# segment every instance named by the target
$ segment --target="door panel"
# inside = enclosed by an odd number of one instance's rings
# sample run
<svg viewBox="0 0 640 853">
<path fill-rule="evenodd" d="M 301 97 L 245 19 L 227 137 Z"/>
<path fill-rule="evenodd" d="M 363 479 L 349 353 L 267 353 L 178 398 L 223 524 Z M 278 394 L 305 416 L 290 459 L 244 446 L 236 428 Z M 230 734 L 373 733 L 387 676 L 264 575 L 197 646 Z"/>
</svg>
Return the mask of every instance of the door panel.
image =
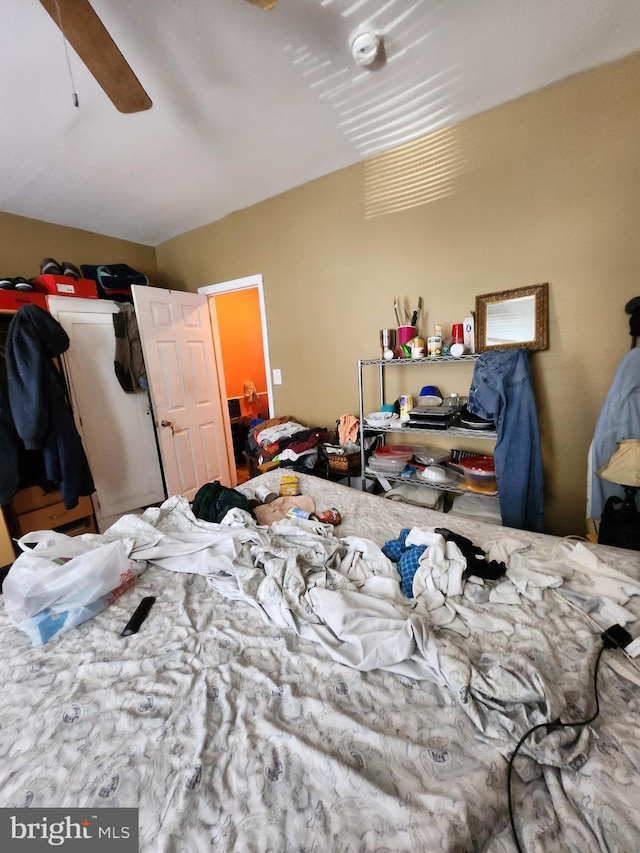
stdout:
<svg viewBox="0 0 640 853">
<path fill-rule="evenodd" d="M 71 298 L 65 298 L 59 311 L 52 305 L 52 312 L 70 337 L 70 346 L 64 357 L 74 408 L 76 423 L 83 441 L 96 487 L 96 515 L 101 529 L 100 519 L 116 516 L 163 500 L 165 496 L 149 397 L 146 392 L 125 393 L 118 382 L 114 369 L 115 338 L 112 315 L 117 309 L 113 303 L 100 303 L 94 306 L 90 300 L 74 300 L 74 310 L 65 310 Z"/>
<path fill-rule="evenodd" d="M 176 342 L 170 342 L 158 341 L 157 349 L 160 365 L 159 365 L 166 393 L 166 404 L 168 412 L 172 413 L 184 409 L 187 404 L 182 377 L 180 371 L 180 360 Z"/>
<path fill-rule="evenodd" d="M 196 294 L 165 290 L 160 288 L 134 286 L 132 290 L 145 362 L 149 379 L 167 488 L 170 494 L 179 494 L 191 500 L 202 485 L 218 479 L 225 486 L 233 486 L 230 449 L 232 445 L 229 426 L 224 417 L 214 344 L 206 297 Z"/>
<path fill-rule="evenodd" d="M 198 468 L 196 448 L 193 445 L 193 434 L 192 430 L 180 429 L 174 429 L 173 442 L 179 479 L 181 486 L 179 494 L 191 493 L 198 489 L 198 479 L 197 472 Z"/>
<path fill-rule="evenodd" d="M 198 406 L 206 405 L 210 402 L 212 389 L 208 380 L 208 373 L 206 367 L 206 354 L 203 347 L 202 342 L 189 342 L 187 348 L 190 370 L 190 375 L 193 385 L 194 403 Z"/>
</svg>

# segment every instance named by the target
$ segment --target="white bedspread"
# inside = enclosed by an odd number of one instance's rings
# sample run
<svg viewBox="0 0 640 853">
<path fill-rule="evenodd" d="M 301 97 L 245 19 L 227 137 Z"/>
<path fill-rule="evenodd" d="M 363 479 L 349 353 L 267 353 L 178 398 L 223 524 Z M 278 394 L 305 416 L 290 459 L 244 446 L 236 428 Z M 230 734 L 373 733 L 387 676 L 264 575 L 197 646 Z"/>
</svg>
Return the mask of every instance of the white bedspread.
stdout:
<svg viewBox="0 0 640 853">
<path fill-rule="evenodd" d="M 558 717 L 567 722 L 592 715 L 594 667 L 599 634 L 575 606 L 602 615 L 592 601 L 617 600 L 633 620 L 638 613 L 637 555 L 452 519 L 417 507 L 398 505 L 301 474 L 302 490 L 314 496 L 319 509 L 337 505 L 344 518 L 338 529 L 286 521 L 261 529 L 237 512 L 222 526 L 194 520 L 185 500 L 176 497 L 141 518 L 125 517 L 104 536 L 131 542 L 131 557 L 151 563 L 134 589 L 93 620 L 41 648 L 32 648 L 0 613 L 2 648 L 0 710 L 0 805 L 139 806 L 142 851 L 253 850 L 513 850 L 506 798 L 506 760 L 528 726 Z M 640 691 L 620 652 L 605 651 L 599 672 L 600 718 L 590 727 L 535 733 L 518 758 L 514 803 L 516 821 L 525 850 L 635 850 L 640 828 L 634 805 L 638 798 Z M 508 578 L 477 587 L 478 597 L 444 596 L 456 612 L 450 624 L 435 625 L 424 602 L 403 597 L 394 565 L 379 550 L 403 528 L 430 531 L 444 525 L 509 562 Z M 154 593 L 158 599 L 140 633 L 124 640 L 118 634 L 141 596 Z M 583 572 L 596 551 L 600 560 L 593 576 Z M 273 487 L 280 477 L 274 472 L 259 479 Z"/>
</svg>

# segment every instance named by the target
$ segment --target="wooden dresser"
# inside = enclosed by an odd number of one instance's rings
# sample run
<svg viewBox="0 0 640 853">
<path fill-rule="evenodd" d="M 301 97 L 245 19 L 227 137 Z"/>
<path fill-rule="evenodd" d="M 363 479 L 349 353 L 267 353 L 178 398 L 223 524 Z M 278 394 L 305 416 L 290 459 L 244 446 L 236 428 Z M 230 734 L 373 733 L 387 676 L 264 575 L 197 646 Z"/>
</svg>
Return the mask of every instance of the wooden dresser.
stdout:
<svg viewBox="0 0 640 853">
<path fill-rule="evenodd" d="M 4 515 L 0 511 L 0 569 L 11 564 L 15 558 L 15 554 L 13 545 L 6 522 L 5 523 Z"/>
<path fill-rule="evenodd" d="M 45 492 L 39 485 L 19 490 L 5 510 L 10 530 L 16 538 L 35 530 L 53 529 L 68 535 L 76 535 L 83 533 L 96 532 L 96 528 L 93 507 L 90 497 L 81 496 L 77 506 L 70 510 L 65 509 L 60 491 Z"/>
</svg>

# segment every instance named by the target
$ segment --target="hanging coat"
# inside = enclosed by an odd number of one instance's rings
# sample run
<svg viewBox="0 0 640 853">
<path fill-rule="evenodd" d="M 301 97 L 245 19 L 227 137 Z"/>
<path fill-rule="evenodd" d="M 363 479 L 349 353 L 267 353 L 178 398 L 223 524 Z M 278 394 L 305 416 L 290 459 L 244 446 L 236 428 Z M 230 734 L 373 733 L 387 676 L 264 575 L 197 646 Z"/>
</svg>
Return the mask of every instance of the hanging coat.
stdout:
<svg viewBox="0 0 640 853">
<path fill-rule="evenodd" d="M 0 383 L 0 447 L 2 447 L 2 462 L 0 466 L 0 505 L 7 503 L 11 500 L 19 489 L 19 460 L 20 444 L 11 415 L 6 388 L 2 387 L 4 383 Z"/>
<path fill-rule="evenodd" d="M 17 433 L 27 450 L 38 450 L 42 453 L 46 478 L 59 487 L 66 510 L 77 506 L 79 496 L 92 494 L 95 488 L 81 440 L 76 428 L 68 400 L 65 381 L 53 360 L 69 348 L 69 338 L 58 322 L 46 311 L 38 306 L 29 304 L 21 307 L 11 320 L 7 335 L 6 353 L 7 383 L 10 411 Z"/>
<path fill-rule="evenodd" d="M 113 321 L 116 343 L 115 347 L 114 366 L 116 376 L 122 389 L 127 393 L 135 393 L 139 391 L 148 389 L 148 382 L 144 362 L 137 320 L 133 305 L 126 303 L 120 303 L 118 312 L 113 314 Z"/>
</svg>

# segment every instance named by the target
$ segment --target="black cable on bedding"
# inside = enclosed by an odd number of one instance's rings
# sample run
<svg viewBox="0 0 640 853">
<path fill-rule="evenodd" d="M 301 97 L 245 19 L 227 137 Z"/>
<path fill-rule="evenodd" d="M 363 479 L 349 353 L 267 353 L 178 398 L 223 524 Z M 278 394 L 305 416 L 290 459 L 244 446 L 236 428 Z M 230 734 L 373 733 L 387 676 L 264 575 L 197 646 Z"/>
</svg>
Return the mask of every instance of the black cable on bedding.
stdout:
<svg viewBox="0 0 640 853">
<path fill-rule="evenodd" d="M 532 727 L 522 736 L 509 760 L 507 782 L 509 815 L 513 837 L 518 853 L 525 853 L 519 842 L 515 824 L 512 801 L 512 773 L 514 761 L 521 747 L 531 734 L 540 729 L 546 728 L 548 732 L 561 728 L 580 727 L 590 724 L 598 717 L 600 711 L 597 684 L 598 670 L 600 659 L 605 648 L 618 647 L 623 647 L 620 643 L 618 638 L 614 638 L 608 634 L 610 630 L 602 634 L 603 643 L 598 653 L 595 665 L 594 674 L 595 713 L 587 719 L 575 722 L 564 723 L 559 720 L 538 724 Z M 632 640 L 629 634 L 627 644 Z"/>
</svg>

